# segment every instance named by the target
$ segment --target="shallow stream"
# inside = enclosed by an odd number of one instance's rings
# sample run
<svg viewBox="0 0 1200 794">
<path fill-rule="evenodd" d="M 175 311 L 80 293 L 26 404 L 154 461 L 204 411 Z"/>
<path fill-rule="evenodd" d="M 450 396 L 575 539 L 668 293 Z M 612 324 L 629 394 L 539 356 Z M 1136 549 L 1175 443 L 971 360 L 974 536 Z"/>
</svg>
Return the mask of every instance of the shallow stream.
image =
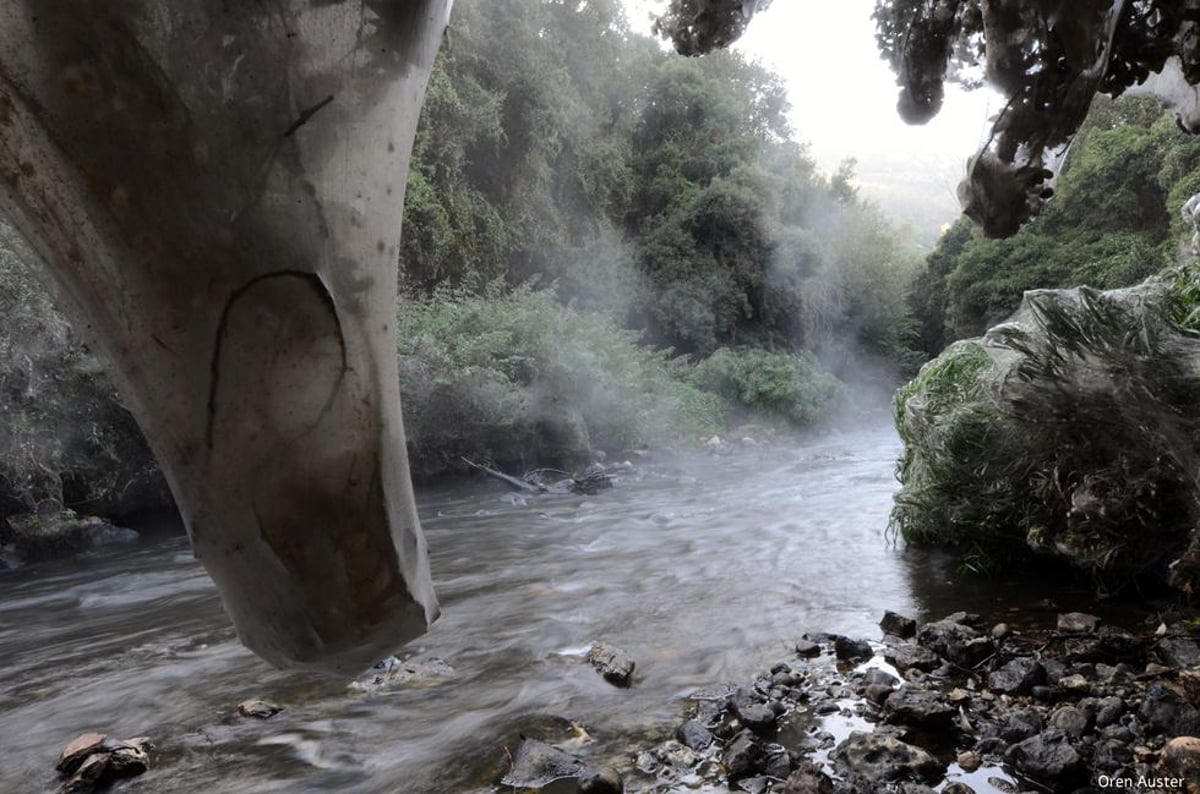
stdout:
<svg viewBox="0 0 1200 794">
<path fill-rule="evenodd" d="M 507 748 L 548 721 L 567 719 L 584 727 L 592 739 L 578 751 L 588 759 L 618 760 L 662 737 L 677 725 L 686 693 L 721 682 L 742 682 L 787 653 L 805 631 L 828 631 L 878 639 L 877 621 L 886 608 L 927 620 L 960 609 L 987 612 L 1019 607 L 1027 618 L 1090 605 L 1086 591 L 1054 592 L 1019 581 L 954 580 L 952 564 L 941 558 L 891 547 L 884 539 L 900 442 L 882 420 L 875 428 L 817 438 L 801 446 L 739 447 L 727 454 L 644 461 L 601 495 L 523 497 L 494 482 L 471 482 L 424 490 L 419 501 L 444 614 L 431 632 L 401 654 L 416 661 L 445 660 L 454 674 L 382 692 L 356 693 L 344 681 L 276 672 L 238 645 L 212 585 L 178 533 L 150 534 L 141 545 L 26 569 L 0 578 L 0 792 L 53 790 L 53 761 L 67 741 L 86 730 L 153 738 L 159 748 L 155 768 L 124 790 L 155 792 L 389 792 L 431 794 L 489 791 Z M 614 689 L 579 658 L 598 639 L 621 646 L 639 662 L 635 687 Z M 287 710 L 266 722 L 239 718 L 234 705 L 253 696 L 279 702 Z"/>
</svg>

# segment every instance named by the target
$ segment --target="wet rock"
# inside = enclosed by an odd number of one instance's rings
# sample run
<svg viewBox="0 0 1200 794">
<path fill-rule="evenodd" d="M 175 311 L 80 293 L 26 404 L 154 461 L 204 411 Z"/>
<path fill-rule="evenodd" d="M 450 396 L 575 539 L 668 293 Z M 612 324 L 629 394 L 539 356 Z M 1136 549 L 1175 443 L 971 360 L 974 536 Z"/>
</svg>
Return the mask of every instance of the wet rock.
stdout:
<svg viewBox="0 0 1200 794">
<path fill-rule="evenodd" d="M 74 773 L 88 756 L 103 751 L 108 740 L 108 735 L 94 732 L 83 734 L 71 741 L 61 753 L 55 769 L 61 774 L 70 775 Z"/>
<path fill-rule="evenodd" d="M 1051 787 L 1055 791 L 1067 791 L 1086 780 L 1087 774 L 1083 758 L 1059 731 L 1047 731 L 1017 743 L 1007 751 L 1005 760 L 1023 774 L 1043 785 Z"/>
<path fill-rule="evenodd" d="M 149 754 L 153 747 L 148 737 L 139 737 L 127 740 L 115 740 L 103 734 L 89 733 L 76 738 L 64 749 L 55 768 L 69 779 L 64 783 L 62 791 L 66 794 L 86 794 L 116 781 L 138 776 L 146 771 L 150 764 Z"/>
<path fill-rule="evenodd" d="M 1102 662 L 1108 664 L 1120 661 L 1138 661 L 1144 656 L 1145 647 L 1143 642 L 1128 632 L 1113 626 L 1101 626 L 1094 635 L 1085 635 L 1068 640 L 1064 645 L 1064 656 L 1067 660 L 1082 662 Z"/>
<path fill-rule="evenodd" d="M 941 794 L 976 794 L 975 789 L 961 782 L 951 782 L 941 789 Z"/>
<path fill-rule="evenodd" d="M 869 643 L 864 640 L 855 640 L 839 635 L 834 638 L 834 646 L 835 654 L 839 660 L 850 661 L 866 660 L 872 657 L 874 652 Z"/>
<path fill-rule="evenodd" d="M 518 788 L 539 789 L 560 780 L 573 779 L 577 781 L 587 772 L 585 764 L 579 759 L 559 749 L 538 740 L 524 738 L 512 756 L 511 767 L 501 780 L 502 785 Z"/>
<path fill-rule="evenodd" d="M 0 544 L 7 548 L 4 555 L 9 568 L 72 555 L 97 547 L 136 543 L 140 536 L 136 531 L 114 525 L 94 516 L 82 516 L 69 509 L 54 510 L 11 516 L 4 522 L 0 522 Z"/>
<path fill-rule="evenodd" d="M 1044 726 L 1040 711 L 1033 708 L 1017 709 L 1009 713 L 1007 720 L 1000 733 L 1001 738 L 1010 743 L 1016 743 L 1031 738 L 1040 732 Z"/>
<path fill-rule="evenodd" d="M 772 743 L 764 745 L 764 750 L 766 757 L 764 771 L 766 776 L 782 780 L 787 778 L 790 774 L 792 766 L 792 761 L 788 750 L 781 745 Z"/>
<path fill-rule="evenodd" d="M 1184 790 L 1187 794 L 1200 794 L 1200 738 L 1192 736 L 1180 736 L 1170 740 L 1163 749 L 1157 772 L 1163 776 L 1180 779 L 1186 782 Z"/>
<path fill-rule="evenodd" d="M 1150 733 L 1174 736 L 1190 736 L 1200 734 L 1200 714 L 1175 687 L 1157 681 L 1149 687 L 1144 697 L 1140 713 Z"/>
<path fill-rule="evenodd" d="M 713 733 L 698 720 L 694 719 L 682 723 L 676 731 L 676 739 L 685 746 L 697 751 L 701 751 L 709 747 L 714 739 Z"/>
<path fill-rule="evenodd" d="M 872 733 L 854 732 L 830 754 L 838 773 L 850 780 L 865 784 L 864 790 L 878 791 L 885 789 L 881 782 L 906 780 L 931 782 L 939 778 L 943 766 L 927 751 L 893 737 Z"/>
<path fill-rule="evenodd" d="M 833 781 L 822 772 L 820 768 L 810 761 L 805 761 L 787 777 L 783 790 L 783 794 L 833 794 Z"/>
<path fill-rule="evenodd" d="M 1029 694 L 1034 686 L 1042 684 L 1045 680 L 1045 670 L 1039 662 L 1031 657 L 1019 657 L 1008 662 L 988 675 L 988 688 L 994 692 L 1009 694 Z"/>
<path fill-rule="evenodd" d="M 891 685 L 879 684 L 872 684 L 867 686 L 864 693 L 867 699 L 874 703 L 882 705 L 893 692 L 893 688 Z"/>
<path fill-rule="evenodd" d="M 1057 631 L 1074 634 L 1090 634 L 1095 632 L 1099 626 L 1100 620 L 1097 616 L 1079 612 L 1057 614 Z"/>
<path fill-rule="evenodd" d="M 765 794 L 769 789 L 771 781 L 769 777 L 765 775 L 760 775 L 739 780 L 737 784 L 737 789 L 748 794 Z"/>
<path fill-rule="evenodd" d="M 879 625 L 883 632 L 903 639 L 908 639 L 915 636 L 917 629 L 916 621 L 891 611 L 886 611 Z"/>
<path fill-rule="evenodd" d="M 744 730 L 735 736 L 727 745 L 722 755 L 722 761 L 726 769 L 729 780 L 734 781 L 762 773 L 765 769 L 766 755 L 761 745 L 755 736 L 749 730 Z"/>
<path fill-rule="evenodd" d="M 950 727 L 957 712 L 955 708 L 941 699 L 937 693 L 903 688 L 892 693 L 884 702 L 883 711 L 884 722 L 932 730 L 944 730 Z"/>
<path fill-rule="evenodd" d="M 282 706 L 259 699 L 252 699 L 241 702 L 237 706 L 237 712 L 244 717 L 254 718 L 263 720 L 268 719 L 283 710 Z"/>
<path fill-rule="evenodd" d="M 610 683 L 619 687 L 630 687 L 633 681 L 633 675 L 636 664 L 627 652 L 617 647 L 604 643 L 596 643 L 589 651 L 586 657 L 587 661 Z"/>
<path fill-rule="evenodd" d="M 922 625 L 917 632 L 917 643 L 960 667 L 973 668 L 993 653 L 993 647 L 989 638 L 980 637 L 980 633 L 964 622 L 960 622 L 962 613 L 957 613 L 949 618 Z"/>
<path fill-rule="evenodd" d="M 623 778 L 615 769 L 609 766 L 603 766 L 596 770 L 584 773 L 579 779 L 579 794 L 623 794 L 624 790 Z"/>
<path fill-rule="evenodd" d="M 900 671 L 919 670 L 926 672 L 931 672 L 941 666 L 942 660 L 935 652 L 914 643 L 904 642 L 886 648 L 883 653 L 884 659 Z"/>
<path fill-rule="evenodd" d="M 1193 639 L 1181 638 L 1164 638 L 1159 640 L 1154 647 L 1154 652 L 1161 663 L 1169 667 L 1181 669 L 1195 667 L 1200 665 L 1200 646 Z"/>
<path fill-rule="evenodd" d="M 772 709 L 760 703 L 748 703 L 743 700 L 734 700 L 731 704 L 732 710 L 742 724 L 757 734 L 763 735 L 772 733 L 776 727 L 776 715 Z"/>
<path fill-rule="evenodd" d="M 426 688 L 441 684 L 457 675 L 454 670 L 445 660 L 437 657 L 400 659 L 393 656 L 378 663 L 364 675 L 349 685 L 350 689 L 360 692 L 371 692 L 401 687 L 414 688 Z"/>
<path fill-rule="evenodd" d="M 963 771 L 969 773 L 976 771 L 982 764 L 982 759 L 978 753 L 973 751 L 965 751 L 957 755 L 956 762 Z"/>
<path fill-rule="evenodd" d="M 1095 718 L 1095 726 L 1099 729 L 1105 728 L 1116 723 L 1119 718 L 1125 713 L 1125 703 L 1121 698 L 1113 696 L 1102 698 L 1097 704 Z"/>
</svg>

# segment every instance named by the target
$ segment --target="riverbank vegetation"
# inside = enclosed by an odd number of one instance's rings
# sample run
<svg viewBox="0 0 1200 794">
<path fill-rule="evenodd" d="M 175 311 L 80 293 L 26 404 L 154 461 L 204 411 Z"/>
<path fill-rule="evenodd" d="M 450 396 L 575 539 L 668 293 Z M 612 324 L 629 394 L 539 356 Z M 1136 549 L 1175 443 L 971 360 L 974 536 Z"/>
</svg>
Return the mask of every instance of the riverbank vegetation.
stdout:
<svg viewBox="0 0 1200 794">
<path fill-rule="evenodd" d="M 967 569 L 991 570 L 1036 553 L 1058 557 L 1091 574 L 1102 589 L 1115 590 L 1136 582 L 1167 582 L 1189 592 L 1200 584 L 1195 527 L 1200 508 L 1194 405 L 1200 393 L 1195 305 L 1199 279 L 1178 207 L 1199 187 L 1200 144 L 1176 129 L 1172 116 L 1146 97 L 1099 103 L 1070 155 L 1055 197 L 1041 217 L 1008 241 L 985 240 L 961 221 L 946 233 L 915 283 L 911 299 L 925 349 L 932 354 L 952 343 L 895 396 L 896 423 L 907 447 L 897 472 L 902 485 L 892 517 L 893 530 L 910 542 L 956 546 Z"/>
<path fill-rule="evenodd" d="M 463 457 L 513 468 L 582 465 L 597 451 L 618 452 L 649 446 L 688 446 L 747 424 L 780 429 L 812 427 L 863 394 L 868 381 L 879 396 L 915 367 L 906 291 L 920 258 L 883 215 L 855 192 L 852 162 L 829 174 L 820 172 L 793 124 L 781 78 L 734 52 L 687 60 L 667 51 L 659 40 L 632 33 L 616 0 L 582 3 L 465 0 L 458 4 L 430 82 L 408 177 L 401 241 L 397 351 L 413 471 L 424 478 L 464 468 Z M 126 466 L 154 470 L 148 451 L 100 368 L 30 277 L 31 256 L 8 253 L 2 277 L 21 286 L 4 292 L 5 385 L 4 413 L 15 417 L 2 440 L 4 450 L 37 449 L 37 455 L 9 454 L 0 485 L 0 515 L 58 502 L 89 512 L 134 476 L 104 474 Z"/>
</svg>

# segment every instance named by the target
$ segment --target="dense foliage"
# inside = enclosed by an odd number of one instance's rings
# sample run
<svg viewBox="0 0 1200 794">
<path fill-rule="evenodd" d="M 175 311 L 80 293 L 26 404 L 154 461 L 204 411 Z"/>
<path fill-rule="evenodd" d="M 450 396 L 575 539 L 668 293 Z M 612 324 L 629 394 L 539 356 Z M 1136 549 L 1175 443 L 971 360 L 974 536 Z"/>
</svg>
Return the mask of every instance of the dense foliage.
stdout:
<svg viewBox="0 0 1200 794">
<path fill-rule="evenodd" d="M 853 191 L 853 163 L 826 177 L 792 136 L 784 87 L 778 76 L 729 52 L 686 61 L 628 30 L 618 1 L 464 1 L 456 5 L 450 34 L 433 74 L 409 177 L 402 250 L 403 290 L 415 303 L 407 311 L 421 320 L 402 329 L 402 355 L 439 359 L 404 337 L 467 307 L 489 317 L 472 325 L 443 325 L 438 345 L 468 350 L 473 334 L 489 340 L 498 356 L 510 342 L 527 360 L 522 377 L 458 379 L 452 402 L 409 377 L 406 402 L 416 446 L 434 459 L 451 460 L 459 446 L 434 429 L 471 423 L 437 421 L 445 405 L 473 406 L 494 457 L 532 448 L 529 415 L 541 392 L 585 415 L 591 441 L 610 445 L 644 438 L 634 398 L 659 400 L 616 373 L 609 393 L 622 392 L 628 408 L 597 408 L 591 386 L 557 375 L 569 350 L 634 344 L 673 350 L 678 377 L 741 405 L 807 424 L 817 418 L 829 383 L 824 367 L 848 378 L 865 358 L 893 369 L 907 365 L 908 324 L 904 296 L 917 261 L 887 221 Z M 773 361 L 767 380 L 788 374 L 778 399 L 742 398 L 730 361 L 748 373 Z M 539 332 L 518 324 L 558 324 L 545 343 L 560 348 L 551 357 L 521 347 Z M 700 380 L 679 372 L 715 354 Z M 672 431 L 681 439 L 695 434 L 695 422 L 684 422 Z M 646 352 L 647 360 L 668 361 L 668 355 Z M 452 379 L 456 363 L 436 370 Z M 535 289 L 553 291 L 558 307 Z"/>
<path fill-rule="evenodd" d="M 977 336 L 1015 311 L 1026 289 L 1085 285 L 1108 289 L 1135 284 L 1176 260 L 1183 231 L 1178 209 L 1200 185 L 1200 140 L 1178 130 L 1170 113 L 1165 113 L 1148 97 L 1127 97 L 1115 102 L 1099 99 L 1076 141 L 1059 180 L 1056 196 L 1040 217 L 1008 240 L 987 240 L 963 218 L 946 232 L 915 281 L 909 304 L 920 327 L 921 348 L 935 356 L 949 341 Z"/>
<path fill-rule="evenodd" d="M 1200 511 L 1196 403 L 1200 396 L 1196 310 L 1200 281 L 1194 268 L 1176 268 L 1131 290 L 1099 291 L 1090 288 L 1029 292 L 1015 318 L 981 338 L 956 342 L 896 395 L 896 422 L 907 448 L 897 472 L 902 485 L 893 514 L 894 529 L 913 542 L 958 546 L 968 567 L 983 568 L 1034 552 L 1052 554 L 1094 574 L 1101 586 L 1114 589 L 1142 577 L 1167 582 L 1189 591 L 1200 585 L 1200 540 L 1195 527 Z"/>
</svg>

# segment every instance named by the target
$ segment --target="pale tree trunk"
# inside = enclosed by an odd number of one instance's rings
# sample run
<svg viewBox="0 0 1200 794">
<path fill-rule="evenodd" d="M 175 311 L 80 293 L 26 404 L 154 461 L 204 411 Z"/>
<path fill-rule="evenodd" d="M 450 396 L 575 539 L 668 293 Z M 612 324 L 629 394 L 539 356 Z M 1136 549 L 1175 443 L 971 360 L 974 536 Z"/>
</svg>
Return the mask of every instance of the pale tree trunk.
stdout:
<svg viewBox="0 0 1200 794">
<path fill-rule="evenodd" d="M 0 0 L 0 207 L 41 255 L 60 305 L 110 368 L 169 479 L 197 555 L 215 581 L 244 644 L 275 665 L 346 672 L 364 667 L 425 630 L 438 613 L 404 451 L 394 335 L 398 245 L 406 172 L 426 81 L 449 14 L 450 0 L 70 0 Z"/>
</svg>

